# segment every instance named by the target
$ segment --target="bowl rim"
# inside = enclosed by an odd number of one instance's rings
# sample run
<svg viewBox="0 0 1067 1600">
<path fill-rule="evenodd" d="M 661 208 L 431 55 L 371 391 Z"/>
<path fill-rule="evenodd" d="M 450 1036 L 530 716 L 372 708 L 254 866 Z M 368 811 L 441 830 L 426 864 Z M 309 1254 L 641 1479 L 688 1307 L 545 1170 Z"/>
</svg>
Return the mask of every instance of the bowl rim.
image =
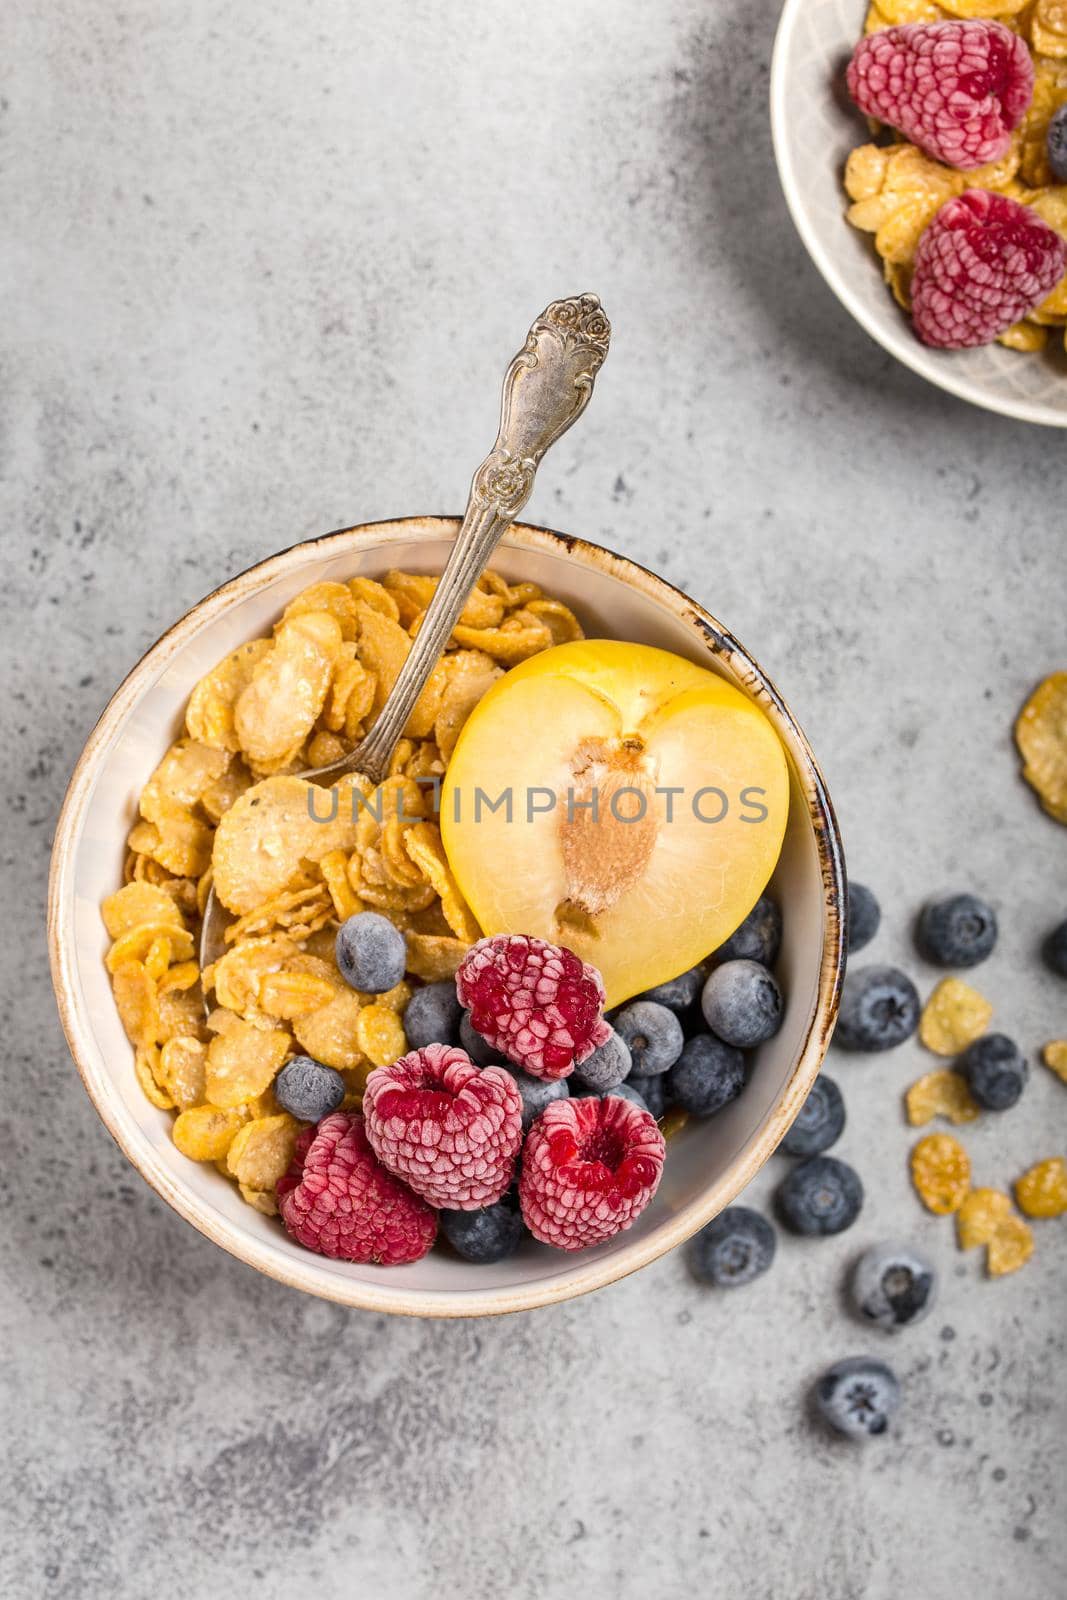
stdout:
<svg viewBox="0 0 1067 1600">
<path fill-rule="evenodd" d="M 982 409 L 1029 423 L 1056 428 L 1067 428 L 1067 412 L 1055 412 L 1040 402 L 991 394 L 981 385 L 956 372 L 951 363 L 952 352 L 934 352 L 919 344 L 903 323 L 899 328 L 875 323 L 832 253 L 823 247 L 809 216 L 797 178 L 786 106 L 787 57 L 798 22 L 811 0 L 785 0 L 776 30 L 770 69 L 770 115 L 772 143 L 779 179 L 792 220 L 809 255 L 825 282 L 863 330 L 893 357 L 926 381 Z"/>
<path fill-rule="evenodd" d="M 634 1238 L 614 1253 L 586 1263 L 577 1255 L 572 1268 L 522 1284 L 486 1290 L 424 1290 L 327 1276 L 309 1251 L 306 1262 L 281 1259 L 269 1245 L 248 1236 L 185 1188 L 154 1149 L 137 1141 L 86 1043 L 93 1035 L 76 980 L 72 923 L 74 854 L 72 844 L 94 790 L 99 764 L 129 711 L 171 656 L 201 629 L 242 598 L 306 563 L 310 552 L 328 558 L 380 545 L 383 530 L 404 531 L 412 537 L 454 537 L 459 517 L 411 516 L 361 524 L 297 543 L 245 569 L 200 600 L 149 647 L 119 685 L 98 718 L 75 765 L 56 824 L 50 862 L 47 917 L 49 961 L 63 1032 L 87 1093 L 115 1143 L 156 1194 L 203 1235 L 246 1264 L 287 1285 L 351 1307 L 377 1312 L 432 1317 L 469 1317 L 527 1310 L 573 1298 L 621 1279 L 675 1248 L 732 1202 L 768 1159 L 797 1114 L 820 1068 L 836 1017 L 845 959 L 845 867 L 840 832 L 825 781 L 805 737 L 775 686 L 741 644 L 694 600 L 638 563 L 594 543 L 532 524 L 513 523 L 501 543 L 509 547 L 559 555 L 623 580 L 690 625 L 712 654 L 726 656 L 772 720 L 786 748 L 807 805 L 818 856 L 822 887 L 823 939 L 816 1003 L 786 1086 L 775 1107 L 729 1169 L 647 1238 Z"/>
</svg>

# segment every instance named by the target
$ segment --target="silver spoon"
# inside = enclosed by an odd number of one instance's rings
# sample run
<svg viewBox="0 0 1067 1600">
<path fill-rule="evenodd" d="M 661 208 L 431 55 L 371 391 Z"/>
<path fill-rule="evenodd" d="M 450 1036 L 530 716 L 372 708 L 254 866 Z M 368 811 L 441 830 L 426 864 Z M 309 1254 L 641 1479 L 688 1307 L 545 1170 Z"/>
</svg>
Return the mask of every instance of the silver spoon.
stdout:
<svg viewBox="0 0 1067 1600">
<path fill-rule="evenodd" d="M 377 784 L 387 778 L 391 758 L 414 706 L 501 537 L 531 496 L 537 468 L 546 451 L 580 417 L 592 393 L 595 377 L 609 350 L 610 325 L 595 294 L 587 294 L 552 302 L 533 323 L 522 350 L 512 359 L 504 378 L 499 429 L 495 445 L 474 474 L 462 525 L 411 649 L 376 720 L 362 742 L 332 765 L 300 772 L 301 778 L 328 787 L 345 775 L 359 771 Z M 205 906 L 200 937 L 201 971 L 223 954 L 228 915 L 211 889 Z"/>
</svg>

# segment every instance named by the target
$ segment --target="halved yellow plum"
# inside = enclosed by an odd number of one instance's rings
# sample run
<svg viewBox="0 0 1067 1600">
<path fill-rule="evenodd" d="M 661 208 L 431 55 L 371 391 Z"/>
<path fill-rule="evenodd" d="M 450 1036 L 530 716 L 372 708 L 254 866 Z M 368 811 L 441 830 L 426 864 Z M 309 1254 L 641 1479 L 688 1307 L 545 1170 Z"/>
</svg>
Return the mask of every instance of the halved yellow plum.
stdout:
<svg viewBox="0 0 1067 1600">
<path fill-rule="evenodd" d="M 613 640 L 584 640 L 553 647 L 513 668 L 483 696 L 460 734 L 441 793 L 441 829 L 450 867 L 484 933 L 523 932 L 566 945 L 603 972 L 609 1006 L 686 971 L 728 938 L 758 899 L 778 860 L 787 821 L 789 784 L 785 753 L 768 719 L 754 703 L 717 675 L 665 650 Z"/>
</svg>

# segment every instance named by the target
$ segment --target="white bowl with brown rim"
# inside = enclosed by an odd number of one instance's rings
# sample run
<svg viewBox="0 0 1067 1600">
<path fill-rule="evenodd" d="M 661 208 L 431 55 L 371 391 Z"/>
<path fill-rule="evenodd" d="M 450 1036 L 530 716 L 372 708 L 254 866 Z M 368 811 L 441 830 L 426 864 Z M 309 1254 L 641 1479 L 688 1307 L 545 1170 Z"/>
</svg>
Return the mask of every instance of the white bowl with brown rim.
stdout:
<svg viewBox="0 0 1067 1600">
<path fill-rule="evenodd" d="M 517 1255 L 493 1265 L 471 1265 L 440 1249 L 413 1265 L 383 1268 L 333 1261 L 309 1252 L 289 1238 L 279 1221 L 255 1212 L 214 1168 L 187 1160 L 170 1141 L 171 1115 L 148 1104 L 134 1077 L 132 1053 L 115 1009 L 104 961 L 108 943 L 99 910 L 101 900 L 121 883 L 126 841 L 144 782 L 180 729 L 187 699 L 196 681 L 234 647 L 269 630 L 289 599 L 312 581 L 381 575 L 387 568 L 439 572 L 458 524 L 454 518 L 416 517 L 355 527 L 294 546 L 243 573 L 200 602 L 147 652 L 112 697 L 77 762 L 56 828 L 49 889 L 49 944 L 53 978 L 66 1038 L 89 1095 L 116 1142 L 156 1193 L 206 1236 L 245 1262 L 295 1288 L 375 1312 L 440 1316 L 474 1316 L 529 1309 L 597 1289 L 649 1263 L 680 1243 L 734 1200 L 767 1159 L 790 1125 L 818 1072 L 834 1022 L 844 961 L 844 868 L 838 827 L 819 767 L 787 706 L 757 663 L 719 623 L 678 590 L 633 562 L 593 544 L 528 525 L 513 525 L 492 564 L 510 580 L 531 579 L 573 608 L 590 636 L 615 636 L 672 650 L 723 675 L 762 707 L 782 739 L 791 769 L 791 803 L 784 848 L 771 886 L 784 911 L 784 938 L 778 969 L 787 999 L 780 1033 L 756 1053 L 749 1082 L 740 1098 L 709 1122 L 692 1122 L 671 1140 L 658 1196 L 632 1228 L 600 1246 L 570 1255 L 526 1240 Z"/>
</svg>

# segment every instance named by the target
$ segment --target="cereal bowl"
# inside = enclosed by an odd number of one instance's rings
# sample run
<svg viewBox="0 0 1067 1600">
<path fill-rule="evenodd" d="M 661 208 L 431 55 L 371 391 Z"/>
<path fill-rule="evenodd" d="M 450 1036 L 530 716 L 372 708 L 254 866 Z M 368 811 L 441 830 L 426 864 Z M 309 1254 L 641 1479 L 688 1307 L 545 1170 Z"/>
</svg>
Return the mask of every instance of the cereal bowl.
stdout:
<svg viewBox="0 0 1067 1600">
<path fill-rule="evenodd" d="M 437 1250 L 410 1266 L 360 1266 L 312 1254 L 290 1239 L 279 1222 L 248 1207 L 212 1165 L 189 1162 L 171 1142 L 171 1113 L 155 1109 L 142 1095 L 104 964 L 108 943 L 98 907 L 121 881 L 126 839 L 142 785 L 172 740 L 193 685 L 225 654 L 270 626 L 290 599 L 312 581 L 378 575 L 388 568 L 440 572 L 458 525 L 454 518 L 418 517 L 356 527 L 303 543 L 256 565 L 201 601 L 142 658 L 108 704 L 77 763 L 56 829 L 49 892 L 49 940 L 53 979 L 68 1043 L 89 1094 L 114 1139 L 153 1189 L 198 1230 L 242 1260 L 291 1286 L 352 1306 L 383 1312 L 437 1316 L 471 1316 L 534 1308 L 600 1287 L 658 1258 L 716 1215 L 753 1177 L 787 1130 L 819 1069 L 834 1021 L 844 960 L 844 869 L 839 834 L 825 785 L 805 739 L 772 683 L 744 648 L 706 612 L 663 580 L 603 548 L 526 524 L 511 527 L 492 564 L 505 578 L 534 580 L 574 609 L 590 634 L 611 635 L 672 650 L 722 675 L 761 706 L 782 740 L 790 770 L 789 821 L 773 888 L 784 908 L 785 930 L 778 970 L 788 1000 L 782 1030 L 757 1052 L 746 1092 L 710 1122 L 689 1124 L 671 1142 L 659 1194 L 633 1227 L 595 1248 L 569 1254 L 526 1240 L 517 1255 L 493 1265 L 473 1265 Z"/>
<path fill-rule="evenodd" d="M 848 153 L 865 139 L 865 120 L 849 102 L 842 71 L 863 30 L 868 0 L 785 0 L 778 28 L 771 67 L 771 120 L 776 161 L 787 204 L 811 258 L 833 292 L 865 331 L 903 364 L 938 387 L 983 408 L 1032 423 L 1067 428 L 1067 364 L 1061 339 L 1055 338 L 1045 352 L 1024 354 L 995 344 L 969 350 L 945 351 L 928 348 L 913 333 L 908 315 L 897 305 L 885 281 L 869 235 L 857 231 L 844 220 L 848 202 L 841 181 Z"/>
</svg>

